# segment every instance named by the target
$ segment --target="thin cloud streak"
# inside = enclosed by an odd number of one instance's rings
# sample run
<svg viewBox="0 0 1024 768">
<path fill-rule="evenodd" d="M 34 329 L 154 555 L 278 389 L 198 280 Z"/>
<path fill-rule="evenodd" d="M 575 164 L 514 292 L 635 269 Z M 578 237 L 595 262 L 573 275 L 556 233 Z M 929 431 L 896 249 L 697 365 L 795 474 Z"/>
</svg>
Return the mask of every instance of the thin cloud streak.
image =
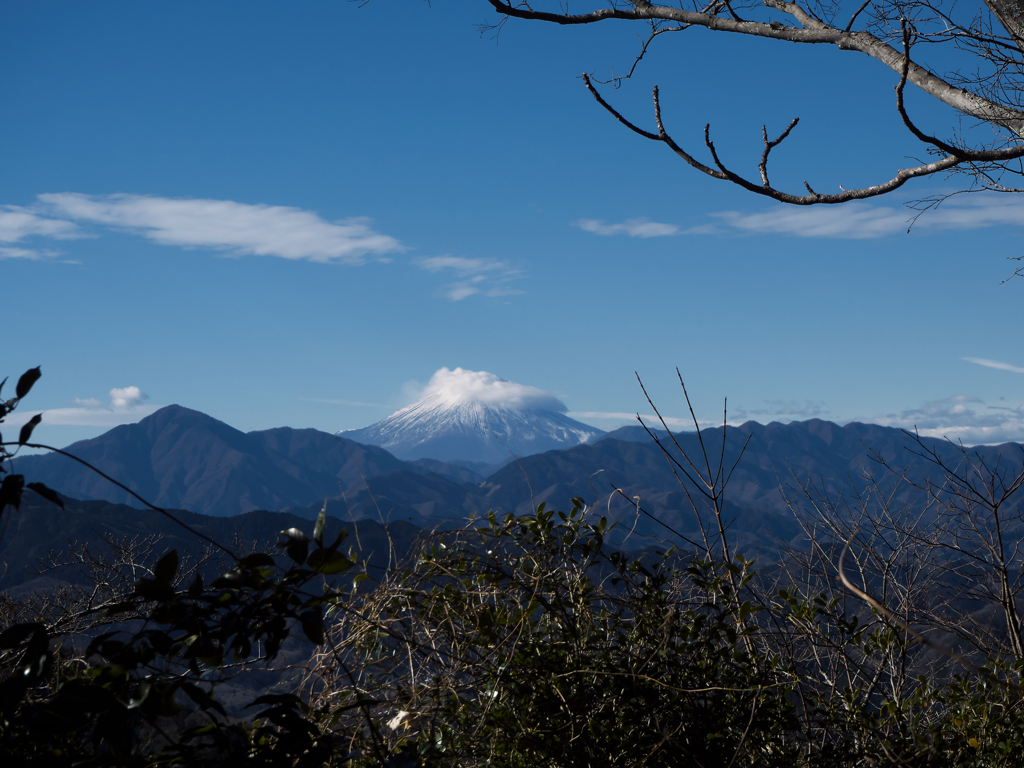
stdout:
<svg viewBox="0 0 1024 768">
<path fill-rule="evenodd" d="M 229 200 L 180 199 L 124 194 L 93 196 L 75 193 L 41 194 L 38 199 L 51 211 L 63 217 L 136 233 L 156 243 L 187 248 L 204 248 L 221 251 L 230 256 L 262 255 L 321 263 L 363 264 L 367 258 L 405 250 L 397 239 L 373 231 L 367 218 L 352 218 L 334 222 L 325 221 L 313 212 L 291 207 L 241 203 Z"/>
<path fill-rule="evenodd" d="M 572 224 L 585 231 L 604 236 L 626 235 L 632 237 L 646 238 L 676 235 L 682 233 L 677 225 L 654 222 L 644 218 L 629 219 L 617 224 L 605 224 L 602 220 L 581 218 Z"/>
<path fill-rule="evenodd" d="M 42 438 L 42 430 L 46 425 L 65 426 L 114 427 L 124 424 L 135 423 L 163 407 L 159 405 L 143 405 L 150 397 L 136 385 L 122 388 L 112 388 L 109 393 L 111 402 L 110 406 L 104 406 L 97 398 L 74 398 L 73 402 L 79 407 L 50 409 L 43 411 L 23 411 L 6 416 L 5 424 L 16 427 L 22 426 L 39 413 L 42 417 L 41 424 L 34 436 Z"/>
<path fill-rule="evenodd" d="M 797 208 L 780 204 L 761 212 L 726 211 L 709 214 L 716 222 L 689 228 L 680 234 L 775 234 L 791 236 L 842 239 L 872 239 L 908 232 L 916 212 L 909 209 L 875 205 L 860 200 L 840 205 Z M 971 230 L 996 226 L 1024 226 L 1024 201 L 1017 196 L 994 193 L 974 193 L 954 196 L 931 210 L 923 213 L 913 224 L 914 231 Z"/>
<path fill-rule="evenodd" d="M 1019 196 L 985 192 L 955 195 L 913 220 L 917 212 L 906 208 L 875 205 L 862 201 L 854 201 L 838 206 L 794 207 L 780 204 L 759 212 L 724 211 L 707 214 L 713 221 L 684 229 L 674 224 L 654 222 L 644 218 L 628 219 L 620 223 L 607 224 L 603 220 L 583 218 L 571 223 L 585 231 L 604 236 L 624 235 L 643 238 L 680 235 L 774 234 L 788 236 L 839 239 L 873 239 L 907 232 L 913 222 L 914 230 L 971 230 L 996 226 L 1024 226 L 1024 201 Z"/>
<path fill-rule="evenodd" d="M 732 211 L 709 214 L 724 226 L 724 231 L 735 231 L 751 234 L 780 234 L 804 237 L 819 237 L 845 239 L 869 239 L 885 236 L 907 230 L 910 216 L 907 211 L 863 204 L 849 203 L 842 207 L 795 209 L 780 206 L 772 210 L 760 213 L 743 213 Z"/>
<path fill-rule="evenodd" d="M 154 405 L 140 405 L 125 409 L 95 408 L 61 408 L 42 411 L 21 412 L 7 417 L 5 423 L 18 428 L 37 414 L 42 414 L 42 423 L 33 434 L 34 438 L 43 439 L 45 425 L 102 427 L 111 428 L 125 424 L 135 423 L 157 411 L 164 406 Z"/>
<path fill-rule="evenodd" d="M 73 222 L 41 216 L 29 209 L 17 206 L 0 206 L 0 244 L 13 244 L 0 246 L 0 260 L 9 259 L 17 259 L 78 264 L 76 260 L 60 260 L 60 251 L 18 246 L 12 245 L 29 238 L 44 237 L 63 240 L 77 239 L 88 236 Z"/>
<path fill-rule="evenodd" d="M 446 255 L 424 258 L 417 261 L 421 268 L 433 272 L 438 272 L 449 268 L 460 275 L 473 275 L 508 269 L 507 263 L 499 260 L 488 258 L 468 258 Z"/>
<path fill-rule="evenodd" d="M 42 217 L 28 209 L 16 206 L 0 206 L 0 242 L 9 243 L 15 243 L 29 237 L 40 236 L 61 239 L 75 239 L 87 236 L 76 224 L 70 221 Z"/>
<path fill-rule="evenodd" d="M 456 277 L 462 278 L 441 288 L 441 295 L 454 302 L 479 294 L 489 297 L 496 297 L 520 294 L 524 291 L 509 287 L 508 282 L 522 278 L 522 271 L 512 268 L 507 262 L 491 258 L 471 258 L 444 255 L 418 259 L 414 261 L 420 268 L 433 273 L 453 272 Z"/>
<path fill-rule="evenodd" d="M 0 259 L 23 259 L 31 261 L 56 261 L 60 253 L 56 251 L 48 250 L 39 250 L 16 247 L 0 247 Z M 80 263 L 76 261 L 65 261 L 62 263 Z"/>
<path fill-rule="evenodd" d="M 1015 366 L 1005 363 L 982 358 L 964 357 L 963 360 L 969 362 L 982 366 L 1000 370 L 1010 371 L 1016 373 L 1024 373 L 1024 368 Z"/>
</svg>

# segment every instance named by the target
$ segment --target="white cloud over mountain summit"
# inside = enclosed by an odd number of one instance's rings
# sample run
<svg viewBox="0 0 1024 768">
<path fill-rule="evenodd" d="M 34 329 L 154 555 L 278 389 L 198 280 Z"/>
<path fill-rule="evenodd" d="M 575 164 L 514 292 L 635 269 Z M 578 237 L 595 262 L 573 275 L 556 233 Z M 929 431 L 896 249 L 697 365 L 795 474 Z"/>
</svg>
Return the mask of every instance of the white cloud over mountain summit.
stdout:
<svg viewBox="0 0 1024 768">
<path fill-rule="evenodd" d="M 472 371 L 458 367 L 453 370 L 443 366 L 434 373 L 427 385 L 419 394 L 418 400 L 436 399 L 451 405 L 470 402 L 507 410 L 541 410 L 564 413 L 568 410 L 565 404 L 552 393 L 538 388 L 509 381 L 485 371 Z"/>
<path fill-rule="evenodd" d="M 402 459 L 465 460 L 490 464 L 500 463 L 514 456 L 524 456 L 555 449 L 573 447 L 600 435 L 602 431 L 566 416 L 566 405 L 552 392 L 506 380 L 488 372 L 444 367 L 435 372 L 426 386 L 416 393 L 415 401 L 368 427 L 339 433 L 344 437 L 362 443 L 380 446 Z"/>
</svg>

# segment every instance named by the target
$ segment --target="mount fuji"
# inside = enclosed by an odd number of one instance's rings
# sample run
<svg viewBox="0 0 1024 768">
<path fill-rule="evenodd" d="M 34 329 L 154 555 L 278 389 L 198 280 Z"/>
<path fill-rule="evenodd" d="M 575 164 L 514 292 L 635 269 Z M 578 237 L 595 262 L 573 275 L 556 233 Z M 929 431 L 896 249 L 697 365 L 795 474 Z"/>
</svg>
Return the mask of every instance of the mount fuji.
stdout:
<svg viewBox="0 0 1024 768">
<path fill-rule="evenodd" d="M 382 447 L 398 458 L 500 464 L 512 458 L 576 446 L 602 436 L 603 431 L 565 416 L 566 406 L 550 392 L 502 379 L 488 372 L 441 368 L 433 376 L 419 399 L 371 426 L 337 433 L 345 438 L 364 444 Z"/>
</svg>

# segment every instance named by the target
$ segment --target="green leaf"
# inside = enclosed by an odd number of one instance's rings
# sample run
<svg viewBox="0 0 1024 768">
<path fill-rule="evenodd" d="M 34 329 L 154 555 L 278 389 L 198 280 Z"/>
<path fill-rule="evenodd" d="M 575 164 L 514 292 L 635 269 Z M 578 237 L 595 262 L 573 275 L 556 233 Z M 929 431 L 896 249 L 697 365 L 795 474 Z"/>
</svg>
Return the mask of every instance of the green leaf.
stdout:
<svg viewBox="0 0 1024 768">
<path fill-rule="evenodd" d="M 232 569 L 210 583 L 211 587 L 217 589 L 223 588 L 236 589 L 243 586 L 244 581 L 242 572 L 237 569 Z"/>
<path fill-rule="evenodd" d="M 19 434 L 19 445 L 23 445 L 29 441 L 32 433 L 36 426 L 42 421 L 42 415 L 37 413 L 24 425 L 22 427 Z"/>
<path fill-rule="evenodd" d="M 309 538 L 299 529 L 294 527 L 281 531 L 279 535 L 291 541 L 309 542 Z"/>
<path fill-rule="evenodd" d="M 211 694 L 194 684 L 187 682 L 183 682 L 181 686 L 181 690 L 204 711 L 212 709 L 223 715 L 225 714 L 224 707 L 218 702 L 214 700 Z"/>
<path fill-rule="evenodd" d="M 40 482 L 33 482 L 26 485 L 27 488 L 32 490 L 52 503 L 64 510 L 64 504 L 57 493 Z"/>
<path fill-rule="evenodd" d="M 315 525 L 313 538 L 318 546 L 322 546 L 323 542 L 324 530 L 326 518 L 327 504 L 326 498 L 324 501 L 323 507 L 318 516 Z"/>
<path fill-rule="evenodd" d="M 239 565 L 249 568 L 268 567 L 272 567 L 275 563 L 273 557 L 266 553 L 255 553 L 244 558 L 239 561 Z"/>
<path fill-rule="evenodd" d="M 304 633 L 309 640 L 317 645 L 322 645 L 325 641 L 323 617 L 319 608 L 315 608 L 304 612 L 299 617 Z"/>
<path fill-rule="evenodd" d="M 135 594 L 145 600 L 160 602 L 165 602 L 173 599 L 175 593 L 169 582 L 159 581 L 154 579 L 142 578 L 137 583 L 135 589 Z"/>
<path fill-rule="evenodd" d="M 344 572 L 354 565 L 353 561 L 343 554 L 338 552 L 327 549 L 318 549 L 309 555 L 308 564 L 311 569 L 321 574 L 328 575 L 332 575 Z"/>
<path fill-rule="evenodd" d="M 16 510 L 20 510 L 20 505 L 24 484 L 24 479 L 23 475 L 7 475 L 0 484 L 0 514 L 9 505 L 13 506 Z"/>
<path fill-rule="evenodd" d="M 16 396 L 19 400 L 27 395 L 36 381 L 41 377 L 41 373 L 40 366 L 27 371 L 20 377 L 16 387 Z"/>
<path fill-rule="evenodd" d="M 172 550 L 167 553 L 159 560 L 154 569 L 154 579 L 157 581 L 171 584 L 177 571 L 179 563 L 179 558 L 176 550 Z"/>
<path fill-rule="evenodd" d="M 128 709 L 136 709 L 146 700 L 152 688 L 151 684 L 146 681 L 141 681 L 138 686 L 135 694 L 129 701 Z"/>
<path fill-rule="evenodd" d="M 302 564 L 306 559 L 308 552 L 309 538 L 300 530 L 296 528 L 291 528 L 280 532 L 280 534 L 285 540 L 278 545 L 285 548 L 288 555 L 295 563 Z"/>
<path fill-rule="evenodd" d="M 236 568 L 227 572 L 210 583 L 211 588 L 220 589 L 224 588 L 231 589 L 239 589 L 247 587 L 258 588 L 265 583 L 265 579 L 258 573 L 251 570 Z"/>
<path fill-rule="evenodd" d="M 330 545 L 329 549 L 333 550 L 337 550 L 341 544 L 347 537 L 347 532 L 345 529 L 341 529 L 339 533 L 334 542 Z"/>
<path fill-rule="evenodd" d="M 293 541 L 286 544 L 285 548 L 288 555 L 295 563 L 300 565 L 305 562 L 308 554 L 309 545 L 308 541 L 303 541 L 299 542 Z"/>
<path fill-rule="evenodd" d="M 8 650 L 16 648 L 28 637 L 41 632 L 45 635 L 45 626 L 41 623 L 22 623 L 11 626 L 0 634 L 0 650 Z"/>
</svg>

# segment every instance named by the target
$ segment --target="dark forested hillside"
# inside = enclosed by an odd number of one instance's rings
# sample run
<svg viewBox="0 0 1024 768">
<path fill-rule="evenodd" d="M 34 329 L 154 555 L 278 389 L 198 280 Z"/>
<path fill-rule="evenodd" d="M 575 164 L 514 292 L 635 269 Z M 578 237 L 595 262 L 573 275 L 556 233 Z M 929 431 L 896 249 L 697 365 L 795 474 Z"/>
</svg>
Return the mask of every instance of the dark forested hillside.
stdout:
<svg viewBox="0 0 1024 768">
<path fill-rule="evenodd" d="M 205 547 L 205 543 L 172 520 L 156 512 L 103 501 L 81 501 L 64 497 L 64 510 L 29 492 L 24 498 L 20 511 L 8 510 L 4 517 L 4 528 L 0 543 L 0 591 L 11 590 L 17 594 L 50 587 L 56 582 L 90 583 L 83 565 L 46 569 L 46 562 L 66 560 L 72 548 L 79 552 L 90 551 L 95 556 L 110 556 L 112 545 L 119 546 L 131 541 L 146 542 L 145 557 L 151 559 L 171 549 L 197 556 Z M 181 510 L 172 510 L 173 516 L 195 530 L 232 549 L 237 547 L 243 550 L 273 548 L 279 539 L 279 532 L 294 527 L 310 529 L 310 520 L 283 512 L 253 511 L 230 518 L 208 516 Z M 345 547 L 352 546 L 373 566 L 384 568 L 393 555 L 402 558 L 410 551 L 422 529 L 403 521 L 394 521 L 385 526 L 372 520 L 350 523 L 328 516 L 325 534 L 333 539 L 343 527 L 349 532 Z"/>
</svg>

